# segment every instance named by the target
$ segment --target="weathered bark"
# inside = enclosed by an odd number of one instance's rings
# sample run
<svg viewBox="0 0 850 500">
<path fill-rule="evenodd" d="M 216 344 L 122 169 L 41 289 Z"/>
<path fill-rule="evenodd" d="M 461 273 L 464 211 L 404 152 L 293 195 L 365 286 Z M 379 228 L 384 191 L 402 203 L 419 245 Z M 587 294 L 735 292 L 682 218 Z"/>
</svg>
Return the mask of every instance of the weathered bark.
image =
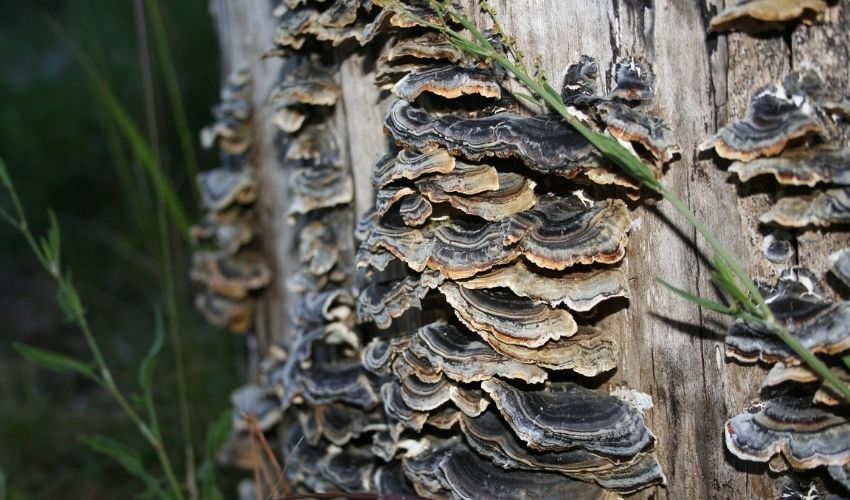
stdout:
<svg viewBox="0 0 850 500">
<path fill-rule="evenodd" d="M 724 123 L 745 113 L 751 91 L 807 63 L 819 69 L 833 88 L 847 90 L 850 79 L 850 15 L 842 2 L 830 8 L 825 25 L 797 27 L 791 32 L 756 37 L 745 34 L 710 35 L 705 32 L 709 17 L 723 6 L 707 0 L 616 0 L 610 3 L 543 0 L 494 0 L 507 32 L 517 37 L 517 46 L 531 58 L 539 55 L 546 74 L 557 84 L 568 64 L 584 53 L 596 58 L 602 70 L 623 55 L 639 55 L 651 62 L 659 82 L 652 112 L 666 120 L 684 153 L 665 175 L 665 181 L 757 277 L 773 277 L 782 269 L 766 261 L 759 251 L 764 229 L 756 222 L 775 192 L 769 183 L 744 187 L 732 180 L 712 155 L 697 155 L 696 145 Z M 658 454 L 670 484 L 641 493 L 640 497 L 701 498 L 773 498 L 778 488 L 763 466 L 737 460 L 725 450 L 722 431 L 725 419 L 740 412 L 756 397 L 763 375 L 761 368 L 726 362 L 721 336 L 728 321 L 681 300 L 655 283 L 655 276 L 699 295 L 716 296 L 704 257 L 711 253 L 687 222 L 666 203 L 644 199 L 633 214 L 642 221 L 632 232 L 628 252 L 631 292 L 629 307 L 607 317 L 603 323 L 620 335 L 621 355 L 619 366 L 609 383 L 622 383 L 652 395 L 655 407 L 647 413 L 647 424 L 658 436 Z M 294 264 L 292 257 L 293 233 L 287 223 L 287 171 L 280 168 L 266 98 L 282 67 L 275 59 L 260 59 L 261 53 L 272 47 L 272 5 L 265 0 L 212 0 L 221 36 L 225 71 L 247 64 L 254 76 L 254 160 L 262 178 L 260 213 L 264 246 L 276 272 L 275 281 L 263 297 L 255 326 L 260 348 L 287 336 L 287 294 L 285 283 Z M 345 58 L 339 76 L 344 95 L 334 121 L 355 174 L 355 218 L 371 205 L 370 168 L 385 151 L 387 139 L 382 130 L 383 112 L 388 102 L 371 83 L 372 48 Z M 827 254 L 848 242 L 846 233 L 808 231 L 797 235 L 797 260 L 822 276 L 828 267 Z M 486 18 L 476 13 L 476 21 L 486 26 Z M 476 1 L 465 1 L 472 11 Z"/>
</svg>

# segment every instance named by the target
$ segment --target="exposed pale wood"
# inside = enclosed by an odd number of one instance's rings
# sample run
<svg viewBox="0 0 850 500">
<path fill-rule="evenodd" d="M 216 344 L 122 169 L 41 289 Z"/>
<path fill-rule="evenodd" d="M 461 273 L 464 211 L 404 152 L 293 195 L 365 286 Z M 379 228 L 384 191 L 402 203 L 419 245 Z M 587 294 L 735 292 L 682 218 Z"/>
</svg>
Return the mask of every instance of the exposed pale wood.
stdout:
<svg viewBox="0 0 850 500">
<path fill-rule="evenodd" d="M 767 183 L 744 187 L 734 181 L 712 154 L 696 155 L 696 145 L 727 121 L 745 115 L 751 91 L 808 62 L 831 76 L 832 86 L 846 90 L 850 79 L 848 14 L 844 3 L 831 7 L 825 26 L 798 27 L 789 40 L 781 34 L 755 37 L 745 34 L 707 35 L 704 30 L 712 13 L 723 7 L 710 0 L 616 0 L 612 2 L 570 2 L 550 0 L 492 0 L 506 28 L 531 61 L 537 54 L 554 87 L 559 85 L 566 66 L 584 53 L 596 57 L 611 84 L 610 65 L 615 58 L 631 54 L 645 57 L 657 71 L 658 91 L 652 110 L 668 122 L 684 154 L 667 172 L 664 180 L 758 277 L 773 278 L 781 268 L 765 261 L 759 250 L 763 235 L 756 218 L 772 202 L 775 186 Z M 696 293 L 717 296 L 710 282 L 708 265 L 698 254 L 707 250 L 703 241 L 665 202 L 647 200 L 633 213 L 642 223 L 633 230 L 627 256 L 633 294 L 628 308 L 612 314 L 603 321 L 618 334 L 622 347 L 620 366 L 608 383 L 623 383 L 652 395 L 656 407 L 647 412 L 647 422 L 659 438 L 659 457 L 670 485 L 639 494 L 640 498 L 774 498 L 779 492 L 775 479 L 768 477 L 764 467 L 735 460 L 724 449 L 722 429 L 726 419 L 742 411 L 757 395 L 764 372 L 761 368 L 726 362 L 721 335 L 728 321 L 683 302 L 653 282 L 656 276 Z M 277 162 L 264 99 L 281 66 L 272 60 L 260 61 L 256 54 L 270 47 L 273 28 L 269 5 L 263 1 L 214 0 L 226 61 L 247 61 L 254 73 L 257 135 L 255 155 L 263 180 L 261 207 L 265 246 L 278 272 L 274 286 L 265 297 L 256 326 L 262 340 L 285 337 L 288 317 L 285 284 L 293 233 L 284 221 L 287 202 L 286 173 Z M 353 167 L 356 189 L 354 215 L 358 216 L 371 205 L 370 169 L 386 150 L 388 141 L 382 130 L 382 117 L 389 97 L 372 86 L 370 73 L 374 47 L 342 61 L 339 78 L 344 94 L 334 122 Z M 848 242 L 845 234 L 829 233 L 824 246 L 819 232 L 801 234 L 798 260 L 822 273 L 826 268 L 825 253 Z M 475 20 L 485 27 L 488 21 L 476 11 Z"/>
<path fill-rule="evenodd" d="M 234 70 L 248 67 L 252 78 L 253 135 L 250 161 L 257 170 L 261 179 L 261 188 L 256 209 L 262 231 L 260 242 L 275 277 L 260 299 L 255 320 L 256 342 L 259 352 L 263 352 L 274 339 L 284 338 L 288 329 L 286 280 L 294 265 L 291 251 L 294 233 L 286 221 L 286 211 L 288 207 L 288 171 L 282 168 L 276 143 L 278 134 L 271 124 L 272 109 L 267 104 L 267 98 L 272 88 L 279 81 L 283 64 L 278 58 L 261 58 L 262 54 L 273 46 L 272 37 L 276 23 L 271 14 L 272 4 L 266 0 L 211 0 L 210 9 L 217 22 L 222 56 L 223 80 Z"/>
</svg>

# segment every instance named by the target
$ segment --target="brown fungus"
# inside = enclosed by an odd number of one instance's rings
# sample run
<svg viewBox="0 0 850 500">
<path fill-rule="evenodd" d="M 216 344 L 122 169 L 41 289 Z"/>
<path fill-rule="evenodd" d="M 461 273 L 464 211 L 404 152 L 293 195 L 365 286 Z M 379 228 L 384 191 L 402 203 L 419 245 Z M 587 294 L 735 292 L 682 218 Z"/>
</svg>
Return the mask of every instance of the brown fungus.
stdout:
<svg viewBox="0 0 850 500">
<path fill-rule="evenodd" d="M 827 8 L 826 0 L 743 0 L 728 7 L 711 19 L 708 29 L 712 31 L 738 30 L 751 32 L 768 31 L 782 28 L 785 24 L 799 19 L 806 24 L 811 24 L 822 21 Z"/>
<path fill-rule="evenodd" d="M 271 280 L 271 271 L 258 253 L 250 251 L 244 251 L 232 256 L 217 258 L 206 258 L 202 255 L 196 254 L 193 259 L 193 264 L 189 275 L 193 281 L 202 283 L 215 293 L 231 299 L 243 299 L 252 291 L 265 287 Z"/>
<path fill-rule="evenodd" d="M 435 116 L 414 107 L 403 99 L 389 105 L 385 119 L 385 127 L 393 136 L 396 142 L 408 148 L 429 151 L 437 147 L 444 147 L 454 154 L 461 154 L 475 161 L 485 157 L 515 157 L 524 161 L 530 168 L 545 173 L 573 177 L 585 169 L 600 165 L 602 160 L 599 151 L 578 132 L 563 121 L 560 116 L 550 115 L 524 117 L 509 113 L 501 113 L 468 119 L 453 115 Z"/>
<path fill-rule="evenodd" d="M 830 304 L 824 302 L 821 297 L 822 291 L 816 277 L 805 269 L 796 269 L 781 275 L 777 286 L 765 292 L 767 302 L 777 319 L 783 323 L 794 337 L 808 350 L 820 354 L 838 354 L 850 348 L 850 303 L 842 301 Z M 789 366 L 799 364 L 800 360 L 794 352 L 771 331 L 742 320 L 736 320 L 725 337 L 727 355 L 745 362 L 765 361 L 769 363 L 782 362 Z"/>
<path fill-rule="evenodd" d="M 461 416 L 460 421 L 462 430 L 467 441 L 476 452 L 491 459 L 497 466 L 507 469 L 547 470 L 559 472 L 574 479 L 595 483 L 605 488 L 621 493 L 630 493 L 657 484 L 664 484 L 666 480 L 653 453 L 640 453 L 630 460 L 613 460 L 607 457 L 578 448 L 559 451 L 543 451 L 531 450 L 517 437 L 495 409 L 489 409 L 476 417 Z"/>
<path fill-rule="evenodd" d="M 672 139 L 669 128 L 663 121 L 655 117 L 647 116 L 624 104 L 614 101 L 600 102 L 597 106 L 605 122 L 607 131 L 614 137 L 623 141 L 634 142 L 644 147 L 659 162 L 663 164 L 671 161 L 677 155 L 681 154 L 681 149 Z M 656 169 L 654 173 L 659 178 L 661 173 Z"/>
<path fill-rule="evenodd" d="M 410 276 L 404 279 L 384 285 L 379 283 L 372 283 L 358 295 L 357 316 L 359 322 L 374 322 L 379 329 L 385 329 L 390 327 L 394 318 L 398 318 L 410 309 L 421 309 L 421 302 L 428 290 L 420 285 L 418 277 Z"/>
<path fill-rule="evenodd" d="M 393 63 L 409 58 L 422 59 L 439 59 L 446 60 L 450 62 L 458 62 L 463 56 L 463 52 L 453 44 L 438 33 L 433 31 L 428 32 L 415 36 L 402 39 L 393 44 L 390 48 L 383 52 L 380 58 L 388 62 Z"/>
<path fill-rule="evenodd" d="M 349 169 L 330 164 L 322 164 L 313 166 L 299 168 L 293 171 L 290 182 L 293 190 L 293 198 L 289 210 L 290 215 L 297 214 L 303 214 L 316 209 L 332 207 L 341 204 L 350 203 L 353 199 L 353 182 Z"/>
<path fill-rule="evenodd" d="M 391 185 L 383 188 L 378 191 L 375 196 L 375 213 L 379 216 L 384 216 L 390 209 L 394 205 L 403 199 L 403 198 L 416 192 L 412 187 L 407 186 Z"/>
<path fill-rule="evenodd" d="M 420 192 L 429 200 L 434 203 L 448 203 L 468 214 L 477 216 L 490 221 L 497 221 L 533 207 L 537 200 L 534 192 L 535 182 L 518 174 L 512 173 L 498 173 L 498 189 L 471 195 L 463 195 L 444 191 L 442 184 L 435 182 L 423 182 L 418 184 Z"/>
<path fill-rule="evenodd" d="M 446 98 L 457 98 L 464 95 L 475 94 L 488 98 L 501 99 L 501 89 L 490 71 L 476 67 L 469 68 L 450 64 L 445 65 L 424 66 L 405 75 L 391 89 L 392 93 L 403 100 L 412 101 L 425 92 L 431 93 Z"/>
<path fill-rule="evenodd" d="M 420 153 L 408 150 L 403 150 L 396 154 L 390 153 L 376 163 L 373 169 L 371 181 L 376 188 L 384 187 L 394 181 L 402 179 L 412 180 L 426 174 L 446 174 L 455 169 L 455 160 L 445 149 L 436 149 L 427 153 Z"/>
<path fill-rule="evenodd" d="M 617 365 L 619 353 L 618 343 L 613 333 L 594 327 L 580 325 L 574 335 L 554 341 L 550 341 L 537 348 L 531 348 L 520 345 L 501 342 L 492 334 L 481 331 L 476 332 L 500 354 L 515 360 L 553 370 L 569 370 L 584 376 L 591 377 L 615 369 Z"/>
<path fill-rule="evenodd" d="M 584 312 L 590 310 L 601 302 L 613 297 L 628 297 L 628 275 L 623 268 L 604 268 L 578 272 L 571 272 L 558 277 L 551 277 L 534 271 L 520 260 L 510 265 L 495 268 L 459 283 L 465 288 L 472 289 L 507 287 L 517 295 L 530 298 L 537 302 L 542 302 L 554 307 L 564 305 L 574 311 Z"/>
<path fill-rule="evenodd" d="M 230 397 L 233 409 L 232 424 L 233 429 L 237 431 L 245 431 L 250 428 L 246 416 L 254 419 L 259 429 L 264 432 L 269 430 L 282 419 L 282 411 L 278 399 L 271 394 L 268 388 L 250 384 L 241 387 L 232 392 Z"/>
<path fill-rule="evenodd" d="M 481 383 L 481 387 L 489 394 L 512 429 L 530 447 L 537 450 L 552 450 L 581 449 L 615 458 L 627 459 L 650 447 L 655 439 L 651 432 L 645 427 L 639 411 L 617 398 L 570 383 L 550 384 L 545 390 L 525 391 L 497 379 L 491 379 Z"/>
<path fill-rule="evenodd" d="M 823 136 L 828 135 L 817 112 L 805 94 L 799 93 L 789 95 L 789 90 L 781 84 L 772 84 L 758 90 L 751 99 L 748 117 L 733 122 L 718 130 L 717 134 L 700 145 L 701 151 L 714 148 L 720 157 L 747 162 L 759 157 L 779 155 L 791 141 L 811 135 Z"/>
<path fill-rule="evenodd" d="M 487 224 L 479 224 L 463 221 L 448 222 L 433 228 L 419 229 L 402 226 L 398 227 L 382 223 L 377 226 L 364 243 L 366 253 L 361 254 L 361 259 L 369 256 L 369 264 L 376 262 L 374 253 L 384 250 L 405 262 L 411 269 L 421 272 L 427 267 L 437 270 L 447 277 L 454 279 L 466 278 L 499 264 L 514 260 L 518 255 L 517 248 L 503 246 L 504 230 L 499 225 Z"/>
<path fill-rule="evenodd" d="M 220 168 L 198 173 L 197 182 L 203 206 L 210 211 L 220 211 L 233 204 L 249 204 L 256 200 L 258 187 L 256 174 L 249 168 L 236 169 L 224 168 Z"/>
<path fill-rule="evenodd" d="M 250 211 L 238 206 L 234 206 L 221 211 L 208 213 L 202 221 L 190 228 L 190 236 L 199 248 L 194 253 L 207 256 L 218 257 L 232 255 L 252 240 L 254 236 L 254 230 L 251 223 L 252 215 Z"/>
<path fill-rule="evenodd" d="M 503 244 L 517 243 L 525 258 L 543 268 L 558 270 L 577 264 L 606 263 L 617 263 L 624 255 L 631 220 L 624 201 L 611 199 L 587 203 L 576 195 L 565 197 L 548 196 L 541 198 L 533 209 L 517 214 L 509 219 L 507 236 Z"/>
<path fill-rule="evenodd" d="M 494 191 L 500 189 L 499 175 L 495 168 L 484 164 L 470 164 L 457 161 L 452 171 L 441 175 L 431 175 L 416 180 L 416 188 L 424 194 L 443 193 L 450 193 L 471 195 Z"/>
<path fill-rule="evenodd" d="M 431 363 L 439 368 L 443 374 L 454 381 L 467 383 L 485 380 L 497 375 L 504 378 L 520 379 L 530 383 L 538 383 L 547 379 L 547 373 L 536 366 L 515 361 L 494 351 L 491 347 L 481 341 L 474 335 L 442 322 L 437 322 L 422 327 L 413 335 L 409 348 L 416 356 L 427 358 Z"/>
<path fill-rule="evenodd" d="M 834 151 L 802 149 L 789 152 L 778 158 L 762 158 L 747 162 L 735 162 L 729 167 L 729 171 L 735 173 L 743 183 L 757 176 L 770 174 L 781 184 L 786 185 L 814 187 L 817 183 L 829 183 L 843 185 L 850 185 L 850 147 Z"/>
<path fill-rule="evenodd" d="M 337 403 L 328 404 L 316 406 L 313 411 L 319 428 L 326 439 L 337 446 L 343 446 L 353 439 L 365 433 L 387 429 L 383 412 L 373 410 L 365 413 L 362 409 Z"/>
<path fill-rule="evenodd" d="M 340 259 L 339 236 L 334 227 L 321 220 L 308 222 L 299 232 L 298 257 L 300 263 L 305 266 L 307 272 L 315 276 L 325 276 L 336 266 Z"/>
<path fill-rule="evenodd" d="M 195 306 L 210 324 L 220 327 L 226 327 L 234 333 L 245 333 L 251 326 L 255 305 L 254 300 L 250 298 L 238 299 L 232 299 L 213 293 L 209 289 L 195 296 Z"/>
<path fill-rule="evenodd" d="M 823 465 L 842 466 L 850 462 L 850 423 L 845 417 L 813 404 L 811 397 L 782 395 L 761 403 L 755 411 L 738 415 L 727 421 L 725 428 L 725 438 L 728 449 L 741 459 L 766 463 L 779 453 L 794 469 L 809 469 Z"/>
<path fill-rule="evenodd" d="M 536 304 L 529 299 L 520 297 L 505 289 L 470 290 L 451 282 L 447 282 L 438 287 L 460 320 L 475 332 L 482 331 L 493 336 L 501 342 L 534 348 L 539 347 L 549 341 L 573 335 L 577 330 L 577 325 L 569 312 L 542 304 Z"/>
<path fill-rule="evenodd" d="M 435 445 L 423 446 L 423 451 L 404 461 L 405 470 L 421 495 L 445 495 L 447 491 L 454 498 L 471 500 L 481 498 L 504 499 L 518 498 L 535 499 L 563 498 L 610 499 L 614 497 L 595 485 L 572 480 L 560 474 L 540 471 L 516 470 L 503 470 L 475 453 L 459 440 L 451 440 Z"/>
<path fill-rule="evenodd" d="M 826 227 L 836 224 L 845 224 L 850 223 L 850 187 L 846 187 L 817 191 L 804 195 L 782 197 L 766 212 L 759 217 L 759 222 L 783 227 L 798 228 L 810 226 Z"/>
<path fill-rule="evenodd" d="M 605 200 L 587 204 L 576 196 L 561 198 L 549 196 L 540 199 L 533 209 L 518 213 L 503 221 L 486 223 L 457 220 L 422 229 L 418 229 L 384 223 L 378 225 L 363 244 L 368 251 L 386 250 L 405 262 L 415 271 L 422 271 L 427 267 L 437 271 L 451 279 L 467 278 L 498 265 L 511 262 L 521 255 L 541 267 L 558 270 L 577 264 L 614 263 L 623 258 L 630 220 L 627 208 L 621 200 Z"/>
<path fill-rule="evenodd" d="M 399 214 L 405 224 L 409 226 L 419 226 L 425 224 L 431 216 L 433 212 L 433 207 L 431 203 L 417 192 L 404 198 L 399 206 Z"/>
</svg>

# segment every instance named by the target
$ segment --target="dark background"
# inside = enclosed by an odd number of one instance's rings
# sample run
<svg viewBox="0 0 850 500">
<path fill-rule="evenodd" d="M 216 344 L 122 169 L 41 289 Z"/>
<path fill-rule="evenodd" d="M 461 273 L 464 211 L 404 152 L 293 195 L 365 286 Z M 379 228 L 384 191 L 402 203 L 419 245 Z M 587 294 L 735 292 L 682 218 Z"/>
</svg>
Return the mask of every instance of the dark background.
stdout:
<svg viewBox="0 0 850 500">
<path fill-rule="evenodd" d="M 229 406 L 228 396 L 239 380 L 242 339 L 206 325 L 192 306 L 192 289 L 187 276 L 188 248 L 170 223 L 165 253 L 155 211 L 155 197 L 135 155 L 75 56 L 74 45 L 90 58 L 141 132 L 153 130 L 161 165 L 179 194 L 191 222 L 199 219 L 197 199 L 179 139 L 147 17 L 142 20 L 151 56 L 150 65 L 140 60 L 139 17 L 132 0 L 111 1 L 79 0 L 1 0 L 0 19 L 0 156 L 7 164 L 37 236 L 44 232 L 48 208 L 55 210 L 63 235 L 63 265 L 71 270 L 94 331 L 116 376 L 128 395 L 137 394 L 136 371 L 153 338 L 154 307 L 165 307 L 164 290 L 173 285 L 184 346 L 193 442 L 200 451 L 207 426 Z M 56 289 L 16 231 L 4 223 L 0 225 L 0 463 L 8 498 L 128 498 L 143 488 L 116 464 L 80 444 L 79 435 L 104 434 L 141 450 L 151 471 L 158 474 L 156 461 L 141 437 L 106 392 L 82 377 L 40 370 L 21 358 L 12 348 L 15 341 L 60 351 L 88 361 L 90 355 L 78 329 L 65 321 L 55 301 Z M 211 121 L 210 108 L 217 101 L 220 76 L 217 41 L 206 0 L 160 1 L 162 19 L 200 169 L 215 167 L 218 154 L 200 150 L 197 137 L 202 126 Z M 179 475 L 183 470 L 172 352 L 168 340 L 159 360 L 155 381 L 155 395 L 167 443 Z M 151 70 L 153 109 L 145 106 L 144 68 Z M 173 260 L 172 274 L 163 271 L 165 254 Z M 0 201 L 8 208 L 8 198 L 3 192 Z"/>
</svg>

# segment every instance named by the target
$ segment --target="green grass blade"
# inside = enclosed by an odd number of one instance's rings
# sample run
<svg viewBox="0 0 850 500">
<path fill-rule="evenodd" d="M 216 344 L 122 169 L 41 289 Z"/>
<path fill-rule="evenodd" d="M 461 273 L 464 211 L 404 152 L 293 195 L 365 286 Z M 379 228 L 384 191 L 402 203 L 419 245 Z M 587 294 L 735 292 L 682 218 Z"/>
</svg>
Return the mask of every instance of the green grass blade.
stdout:
<svg viewBox="0 0 850 500">
<path fill-rule="evenodd" d="M 64 29 L 49 17 L 47 22 L 63 41 L 71 47 L 78 61 L 81 65 L 85 73 L 99 93 L 103 103 L 117 126 L 122 133 L 147 174 L 151 180 L 155 192 L 165 205 L 173 222 L 178 228 L 181 234 L 188 238 L 189 223 L 186 214 L 173 186 L 159 163 L 151 147 L 126 110 L 112 91 L 110 86 L 98 69 L 87 56 L 68 36 Z"/>
<path fill-rule="evenodd" d="M 162 14 L 158 0 L 149 0 L 145 2 L 150 20 L 157 56 L 168 96 L 183 155 L 184 163 L 189 179 L 195 179 L 198 172 L 198 166 L 194 146 L 193 135 L 189 126 L 185 107 L 179 86 L 177 74 L 166 35 Z M 194 183 L 189 183 L 194 187 Z"/>
<path fill-rule="evenodd" d="M 165 493 L 161 488 L 158 480 L 147 472 L 143 465 L 140 453 L 137 450 L 105 436 L 99 435 L 94 435 L 90 436 L 81 436 L 80 441 L 89 448 L 108 457 L 119 464 L 129 473 L 133 476 L 143 481 L 148 489 L 155 491 L 160 498 L 168 498 Z"/>
<path fill-rule="evenodd" d="M 91 364 L 80 361 L 58 352 L 47 350 L 24 344 L 14 342 L 13 346 L 17 352 L 29 361 L 41 367 L 62 373 L 75 373 L 83 375 L 91 379 L 97 379 Z"/>
<path fill-rule="evenodd" d="M 729 315 L 734 315 L 734 311 L 729 307 L 724 305 L 687 292 L 672 285 L 660 278 L 656 277 L 656 281 L 684 299 L 688 301 L 696 304 L 706 309 Z"/>
</svg>

